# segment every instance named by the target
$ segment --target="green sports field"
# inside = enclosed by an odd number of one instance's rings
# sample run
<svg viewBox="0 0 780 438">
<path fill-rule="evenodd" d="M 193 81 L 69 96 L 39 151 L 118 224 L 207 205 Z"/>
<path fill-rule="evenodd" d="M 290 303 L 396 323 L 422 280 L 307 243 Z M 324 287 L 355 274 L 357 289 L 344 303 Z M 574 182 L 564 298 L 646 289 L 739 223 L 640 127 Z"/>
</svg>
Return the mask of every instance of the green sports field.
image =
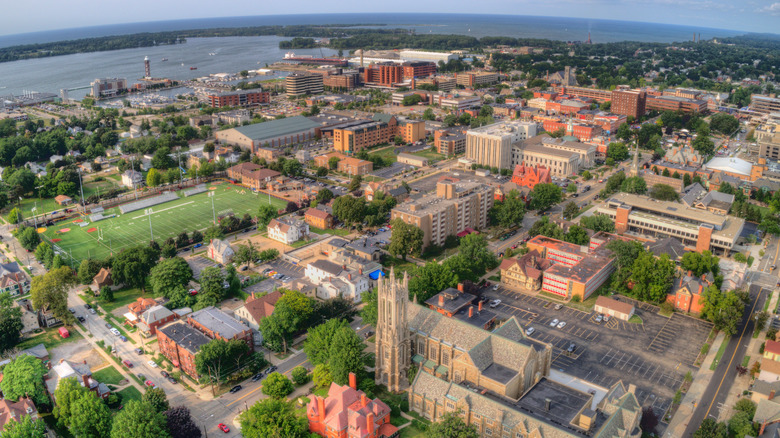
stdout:
<svg viewBox="0 0 780 438">
<path fill-rule="evenodd" d="M 87 258 L 104 258 L 125 248 L 148 243 L 151 237 L 150 228 L 150 217 L 155 240 L 160 244 L 168 238 L 176 236 L 183 231 L 205 230 L 213 224 L 213 211 L 219 216 L 232 213 L 239 217 L 246 213 L 255 216 L 260 205 L 269 203 L 268 195 L 254 193 L 248 189 L 223 182 L 212 182 L 209 186 L 213 195 L 214 207 L 212 211 L 212 199 L 206 192 L 185 198 L 179 191 L 180 199 L 152 206 L 152 213 L 147 215 L 144 209 L 121 214 L 119 207 L 106 210 L 102 215 L 107 216 L 114 214 L 118 216 L 81 226 L 89 220 L 89 215 L 75 221 L 64 221 L 46 229 L 42 234 L 45 239 L 72 257 L 76 263 Z M 277 209 L 285 208 L 288 202 L 271 197 L 269 202 Z"/>
</svg>

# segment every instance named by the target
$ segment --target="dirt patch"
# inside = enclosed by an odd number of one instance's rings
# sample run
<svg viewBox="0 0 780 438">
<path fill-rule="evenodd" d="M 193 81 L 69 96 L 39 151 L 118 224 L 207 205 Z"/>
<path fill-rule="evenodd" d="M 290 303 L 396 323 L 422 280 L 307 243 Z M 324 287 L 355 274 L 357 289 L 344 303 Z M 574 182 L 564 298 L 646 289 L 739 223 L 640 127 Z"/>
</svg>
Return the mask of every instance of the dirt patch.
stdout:
<svg viewBox="0 0 780 438">
<path fill-rule="evenodd" d="M 62 229 L 61 229 L 57 232 L 63 234 L 68 232 L 72 230 L 69 228 L 64 228 Z"/>
<path fill-rule="evenodd" d="M 85 341 L 80 342 L 64 344 L 51 350 L 50 354 L 52 358 L 52 363 L 57 364 L 62 359 L 68 360 L 73 363 L 86 363 L 92 369 L 100 368 L 109 364 L 98 351 L 93 348 L 90 344 Z"/>
<path fill-rule="evenodd" d="M 90 228 L 86 231 L 89 233 L 91 233 L 97 231 L 97 228 L 93 227 L 91 228 Z"/>
<path fill-rule="evenodd" d="M 55 238 L 51 240 L 53 241 L 52 242 L 56 243 L 61 241 L 63 240 L 59 238 Z"/>
<path fill-rule="evenodd" d="M 71 222 L 74 223 L 81 223 L 85 221 L 82 219 L 77 219 Z"/>
</svg>

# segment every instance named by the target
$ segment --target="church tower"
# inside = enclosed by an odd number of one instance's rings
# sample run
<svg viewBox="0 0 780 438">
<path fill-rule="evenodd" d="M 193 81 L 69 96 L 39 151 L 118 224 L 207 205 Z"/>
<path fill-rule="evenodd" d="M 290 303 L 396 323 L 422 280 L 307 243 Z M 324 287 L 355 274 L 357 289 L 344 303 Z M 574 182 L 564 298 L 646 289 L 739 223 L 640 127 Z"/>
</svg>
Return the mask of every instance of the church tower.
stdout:
<svg viewBox="0 0 780 438">
<path fill-rule="evenodd" d="M 410 333 L 407 318 L 407 308 L 409 304 L 408 291 L 408 275 L 404 273 L 403 281 L 397 281 L 392 267 L 390 273 L 386 279 L 380 278 L 378 285 L 378 312 L 376 332 L 376 362 L 375 366 L 376 384 L 385 385 L 390 392 L 399 392 L 408 388 L 409 384 L 407 376 L 411 360 L 411 348 Z"/>
</svg>

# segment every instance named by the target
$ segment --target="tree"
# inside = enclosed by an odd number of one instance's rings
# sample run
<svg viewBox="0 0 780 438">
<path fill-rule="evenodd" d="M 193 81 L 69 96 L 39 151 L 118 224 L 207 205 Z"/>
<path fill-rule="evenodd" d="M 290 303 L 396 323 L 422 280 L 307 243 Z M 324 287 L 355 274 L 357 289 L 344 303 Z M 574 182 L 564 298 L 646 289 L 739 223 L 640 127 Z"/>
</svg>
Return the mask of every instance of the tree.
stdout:
<svg viewBox="0 0 780 438">
<path fill-rule="evenodd" d="M 278 213 L 276 209 L 272 205 L 268 204 L 262 204 L 259 208 L 257 220 L 258 220 L 258 229 L 266 229 L 271 220 L 278 217 Z"/>
<path fill-rule="evenodd" d="M 42 361 L 30 355 L 24 354 L 12 359 L 3 369 L 3 379 L 0 383 L 0 387 L 6 399 L 13 401 L 17 401 L 22 397 L 30 397 L 37 406 L 44 405 L 50 405 L 50 402 L 43 378 L 48 372 L 48 370 Z"/>
<path fill-rule="evenodd" d="M 679 201 L 679 195 L 676 190 L 672 187 L 668 185 L 664 184 L 655 184 L 650 190 L 648 194 L 651 197 L 655 199 L 667 201 Z M 688 176 L 687 174 L 684 175 Z"/>
<path fill-rule="evenodd" d="M 733 437 L 743 438 L 747 435 L 753 436 L 757 436 L 758 427 L 752 421 L 747 412 L 742 411 L 738 411 L 728 420 L 728 427 L 729 431 Z"/>
<path fill-rule="evenodd" d="M 166 418 L 162 413 L 158 412 L 149 403 L 130 400 L 123 410 L 118 413 L 114 418 L 111 433 L 111 438 L 124 438 L 128 437 L 139 438 L 168 438 L 170 436 L 167 430 Z"/>
<path fill-rule="evenodd" d="M 77 277 L 80 284 L 87 285 L 91 284 L 97 274 L 103 266 L 103 262 L 95 259 L 83 259 L 79 266 Z M 38 251 L 41 247 L 48 248 L 43 250 L 46 254 L 44 258 L 48 257 L 49 252 L 53 256 L 53 251 L 51 250 L 51 246 L 44 242 L 42 242 L 36 250 L 36 258 L 43 260 L 39 256 Z"/>
<path fill-rule="evenodd" d="M 432 108 L 428 108 L 423 112 L 422 117 L 423 120 L 430 121 L 435 120 L 435 113 L 434 113 Z"/>
<path fill-rule="evenodd" d="M 735 132 L 739 127 L 739 121 L 733 116 L 729 114 L 725 113 L 717 113 L 710 118 L 710 128 L 714 131 L 719 132 L 723 134 L 729 135 Z"/>
<path fill-rule="evenodd" d="M 316 176 L 320 177 L 324 177 L 327 176 L 329 171 L 327 167 L 323 166 L 321 166 L 317 168 L 316 172 Z"/>
<path fill-rule="evenodd" d="M 273 372 L 263 381 L 262 388 L 263 393 L 275 399 L 283 399 L 288 395 L 294 391 L 294 384 L 285 376 L 277 372 Z"/>
<path fill-rule="evenodd" d="M 714 144 L 708 136 L 704 135 L 698 135 L 696 139 L 694 139 L 692 143 L 692 147 L 703 155 L 711 155 L 714 151 Z"/>
<path fill-rule="evenodd" d="M 420 228 L 405 223 L 402 219 L 395 219 L 391 222 L 392 228 L 392 232 L 389 245 L 387 249 L 390 254 L 397 257 L 400 256 L 405 260 L 409 254 L 418 255 L 422 252 L 424 233 Z"/>
<path fill-rule="evenodd" d="M 639 194 L 644 194 L 647 190 L 646 181 L 640 176 L 635 176 L 626 178 L 621 185 L 621 191 L 628 193 Z"/>
<path fill-rule="evenodd" d="M 202 270 L 200 276 L 199 281 L 201 288 L 197 296 L 196 308 L 201 309 L 210 306 L 214 306 L 224 299 L 226 291 L 224 285 L 226 279 L 220 268 L 210 266 Z"/>
<path fill-rule="evenodd" d="M 616 133 L 616 137 L 624 141 L 624 142 L 628 142 L 631 138 L 633 135 L 629 126 L 627 123 L 622 123 L 618 128 L 617 132 Z"/>
<path fill-rule="evenodd" d="M 316 365 L 313 371 L 312 376 L 313 383 L 319 388 L 325 388 L 330 386 L 333 381 L 329 365 L 325 364 Z"/>
<path fill-rule="evenodd" d="M 686 271 L 692 271 L 694 276 L 699 277 L 710 272 L 717 276 L 719 272 L 719 258 L 713 255 L 709 250 L 706 250 L 701 253 L 693 252 L 686 252 L 681 259 L 681 267 Z"/>
<path fill-rule="evenodd" d="M 540 235 L 556 239 L 562 240 L 564 235 L 563 231 L 555 222 L 550 222 L 549 218 L 545 216 L 535 222 L 534 223 L 528 232 L 530 237 L 534 237 Z"/>
<path fill-rule="evenodd" d="M 362 181 L 362 176 L 360 175 L 355 175 L 348 186 L 347 190 L 351 192 L 353 192 L 360 189 Z"/>
<path fill-rule="evenodd" d="M 642 417 L 640 421 L 640 427 L 644 433 L 649 434 L 653 433 L 659 421 L 657 416 L 654 410 L 650 405 L 642 409 Z"/>
<path fill-rule="evenodd" d="M 718 423 L 717 421 L 710 418 L 705 418 L 702 422 L 699 428 L 693 434 L 693 438 L 728 438 L 729 434 L 728 427 L 723 423 Z"/>
<path fill-rule="evenodd" d="M 22 322 L 22 312 L 20 308 L 14 305 L 13 299 L 7 291 L 0 293 L 0 353 L 1 353 L 13 347 L 18 343 L 20 336 L 20 332 L 24 326 Z"/>
<path fill-rule="evenodd" d="M 170 298 L 173 291 L 176 287 L 182 286 L 186 286 L 193 277 L 193 273 L 188 263 L 182 257 L 172 257 L 161 261 L 150 271 L 149 280 L 151 287 L 154 294 Z"/>
<path fill-rule="evenodd" d="M 426 434 L 427 438 L 479 438 L 480 436 L 476 426 L 466 424 L 457 412 L 449 412 L 440 417 L 439 421 L 435 422 L 430 425 Z"/>
<path fill-rule="evenodd" d="M 608 145 L 606 157 L 611 158 L 616 162 L 625 161 L 629 156 L 629 151 L 627 146 L 622 142 L 613 142 Z"/>
<path fill-rule="evenodd" d="M 336 333 L 343 328 L 349 328 L 348 323 L 342 319 L 332 319 L 310 329 L 309 328 L 307 338 L 304 344 L 304 350 L 308 359 L 312 364 L 317 365 L 329 362 L 332 341 Z"/>
<path fill-rule="evenodd" d="M 744 312 L 745 303 L 737 293 L 724 293 L 714 285 L 712 285 L 704 290 L 702 294 L 703 304 L 701 314 L 703 318 L 713 323 L 715 329 L 722 331 L 729 336 L 736 333 L 738 324 L 741 319 Z"/>
<path fill-rule="evenodd" d="M 304 384 L 308 382 L 309 377 L 307 369 L 302 366 L 297 366 L 291 371 L 291 376 L 294 383 L 299 386 Z"/>
<path fill-rule="evenodd" d="M 330 189 L 324 188 L 317 192 L 317 194 L 315 198 L 318 203 L 323 204 L 327 204 L 334 196 L 333 192 Z"/>
<path fill-rule="evenodd" d="M 579 213 L 580 209 L 575 202 L 571 201 L 565 205 L 563 213 L 563 217 L 566 219 L 571 220 L 576 217 Z"/>
<path fill-rule="evenodd" d="M 737 401 L 734 408 L 737 411 L 743 412 L 747 413 L 750 420 L 753 420 L 757 407 L 756 403 L 751 400 L 747 398 L 742 398 Z"/>
<path fill-rule="evenodd" d="M 102 399 L 97 397 L 90 391 L 83 391 L 80 397 L 79 397 L 72 402 L 71 410 L 70 429 L 76 437 L 95 438 L 108 438 L 112 429 L 112 423 L 111 412 Z"/>
<path fill-rule="evenodd" d="M 376 290 L 372 290 L 363 293 L 361 302 L 364 304 L 360 311 L 360 315 L 365 325 L 376 326 L 377 322 L 378 300 Z"/>
<path fill-rule="evenodd" d="M 332 378 L 334 382 L 340 385 L 347 384 L 349 373 L 353 373 L 357 375 L 359 379 L 365 372 L 365 345 L 358 334 L 350 328 L 342 328 L 335 333 L 332 340 L 331 345 L 329 364 Z"/>
<path fill-rule="evenodd" d="M 299 161 L 292 159 L 284 161 L 283 172 L 286 176 L 295 177 L 302 175 L 303 171 L 303 165 Z"/>
<path fill-rule="evenodd" d="M 297 291 L 285 291 L 282 297 L 278 300 L 273 313 L 260 321 L 260 330 L 263 335 L 264 343 L 267 347 L 275 351 L 287 352 L 287 346 L 292 339 L 294 333 L 303 328 L 304 324 L 311 318 L 313 311 L 312 300 Z"/>
<path fill-rule="evenodd" d="M 170 408 L 165 391 L 161 388 L 155 388 L 147 387 L 145 392 L 142 397 L 142 401 L 147 403 L 158 412 L 165 412 Z"/>
<path fill-rule="evenodd" d="M 12 208 L 7 216 L 7 221 L 12 224 L 17 224 L 21 222 L 23 218 L 22 215 L 21 211 L 19 208 L 13 207 L 15 208 Z"/>
<path fill-rule="evenodd" d="M 590 241 L 590 237 L 585 229 L 577 225 L 571 225 L 569 229 L 565 235 L 563 240 L 577 245 L 586 245 Z"/>
<path fill-rule="evenodd" d="M 594 231 L 615 232 L 614 223 L 608 216 L 604 215 L 597 214 L 595 215 L 582 217 L 580 221 L 581 226 L 590 229 Z"/>
<path fill-rule="evenodd" d="M 530 194 L 531 198 L 531 208 L 541 211 L 544 211 L 548 209 L 552 206 L 561 202 L 562 200 L 562 191 L 560 187 L 551 183 L 541 183 L 535 185 Z"/>
<path fill-rule="evenodd" d="M 241 434 L 246 438 L 261 438 L 272 437 L 295 438 L 309 438 L 308 423 L 305 417 L 297 415 L 292 404 L 283 400 L 270 398 L 260 400 L 239 416 L 239 421 L 241 425 Z M 268 381 L 268 377 L 264 383 L 263 389 Z"/>
<path fill-rule="evenodd" d="M 75 279 L 70 268 L 64 266 L 57 269 L 54 269 L 41 276 L 33 277 L 30 290 L 33 306 L 36 309 L 51 310 L 54 316 L 67 323 L 71 323 L 75 320 L 73 316 L 68 310 L 68 305 L 67 300 L 69 287 L 75 284 Z"/>
<path fill-rule="evenodd" d="M 249 241 L 248 245 L 237 245 L 233 261 L 239 265 L 245 264 L 249 267 L 250 262 L 253 262 L 259 258 L 259 251 L 255 248 L 253 243 Z"/>
<path fill-rule="evenodd" d="M 123 283 L 129 286 L 141 289 L 145 291 L 146 284 L 146 280 L 158 260 L 160 255 L 158 251 L 148 246 L 137 246 L 122 250 L 112 261 L 112 278 L 115 284 Z"/>
<path fill-rule="evenodd" d="M 156 187 L 162 183 L 162 174 L 155 168 L 151 168 L 147 174 L 146 182 L 147 186 L 152 187 Z"/>
<path fill-rule="evenodd" d="M 429 262 L 425 265 L 417 269 L 409 280 L 409 295 L 412 300 L 416 295 L 419 302 L 423 302 L 446 288 L 456 286 L 459 279 L 458 275 L 448 267 L 435 262 Z"/>
<path fill-rule="evenodd" d="M 508 228 L 514 225 L 521 223 L 525 213 L 525 204 L 520 198 L 520 193 L 516 190 L 511 190 L 506 196 L 503 202 L 499 202 L 494 205 L 495 215 L 496 220 L 501 227 Z"/>
<path fill-rule="evenodd" d="M 328 165 L 331 170 L 333 170 L 337 169 L 338 163 L 340 162 L 340 158 L 333 156 L 334 157 L 330 157 L 328 161 Z"/>
<path fill-rule="evenodd" d="M 186 406 L 176 406 L 162 413 L 165 414 L 168 431 L 170 432 L 171 438 L 200 438 L 202 434 L 200 429 L 194 421 L 189 410 Z"/>
<path fill-rule="evenodd" d="M 10 421 L 6 424 L 5 429 L 1 434 L 3 438 L 47 438 L 48 436 L 45 422 L 41 420 L 37 420 L 28 415 L 24 415 L 19 421 Z"/>
<path fill-rule="evenodd" d="M 21 246 L 27 250 L 32 251 L 36 249 L 36 248 L 41 242 L 40 236 L 36 229 L 32 227 L 20 227 L 17 231 L 16 236 L 18 241 Z"/>
<path fill-rule="evenodd" d="M 651 253 L 644 251 L 636 259 L 631 269 L 631 275 L 629 279 L 633 284 L 631 294 L 639 300 L 659 303 L 664 300 L 669 289 L 671 288 L 675 270 L 675 265 L 669 258 L 667 254 L 662 254 L 660 258 L 657 258 Z"/>
<path fill-rule="evenodd" d="M 82 386 L 73 376 L 59 381 L 54 393 L 57 403 L 54 409 L 53 414 L 60 424 L 66 427 L 70 427 L 72 418 L 76 414 L 73 410 L 73 405 L 75 401 L 82 397 L 85 393 L 89 393 L 88 389 Z"/>
</svg>

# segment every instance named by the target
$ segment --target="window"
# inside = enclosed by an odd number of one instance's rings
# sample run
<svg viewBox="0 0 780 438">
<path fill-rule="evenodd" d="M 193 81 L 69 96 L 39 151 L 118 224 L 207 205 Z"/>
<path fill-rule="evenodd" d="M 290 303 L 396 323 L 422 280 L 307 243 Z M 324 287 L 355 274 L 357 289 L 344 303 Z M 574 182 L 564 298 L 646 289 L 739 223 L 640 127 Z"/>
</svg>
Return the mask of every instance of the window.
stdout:
<svg viewBox="0 0 780 438">
<path fill-rule="evenodd" d="M 449 355 L 447 351 L 443 351 L 443 353 L 441 359 L 441 364 L 447 366 L 449 365 Z"/>
<path fill-rule="evenodd" d="M 492 436 L 492 429 L 488 427 L 486 427 L 485 430 L 485 434 L 489 436 Z"/>
<path fill-rule="evenodd" d="M 438 360 L 437 359 L 437 354 L 436 345 L 432 345 L 429 350 L 429 358 L 434 361 Z"/>
</svg>

